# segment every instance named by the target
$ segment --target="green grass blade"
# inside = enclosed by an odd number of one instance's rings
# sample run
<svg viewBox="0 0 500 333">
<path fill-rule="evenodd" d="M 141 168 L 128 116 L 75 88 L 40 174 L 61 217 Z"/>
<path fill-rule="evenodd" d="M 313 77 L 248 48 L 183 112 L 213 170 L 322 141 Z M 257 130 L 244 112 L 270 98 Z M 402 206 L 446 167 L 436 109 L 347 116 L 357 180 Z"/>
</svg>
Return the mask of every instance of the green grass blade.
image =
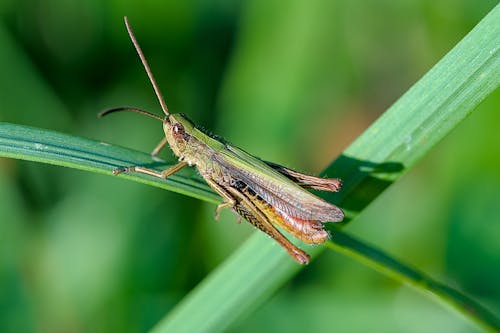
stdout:
<svg viewBox="0 0 500 333">
<path fill-rule="evenodd" d="M 498 23 L 500 19 L 500 6 L 497 6 L 457 45 L 417 83 L 406 93 L 344 151 L 342 156 L 336 160 L 325 171 L 345 180 L 344 189 L 341 193 L 333 195 L 331 199 L 341 203 L 343 208 L 348 210 L 350 219 L 355 216 L 386 188 L 410 168 L 462 120 L 467 117 L 482 100 L 496 89 L 500 83 L 500 59 L 499 55 L 500 37 L 500 29 Z"/>
<path fill-rule="evenodd" d="M 118 167 L 137 165 L 148 165 L 152 168 L 159 168 L 163 169 L 171 165 L 164 162 L 152 162 L 151 155 L 99 142 L 50 131 L 24 126 L 6 123 L 0 123 L 0 156 L 46 163 L 105 174 L 112 174 L 112 170 Z M 117 176 L 176 192 L 215 203 L 221 201 L 216 194 L 198 177 L 189 177 L 176 174 L 164 180 L 135 173 L 130 174 L 121 174 Z"/>
<path fill-rule="evenodd" d="M 342 231 L 337 230 L 333 239 L 327 244 L 329 248 L 344 254 L 351 258 L 355 258 L 366 265 L 395 279 L 412 286 L 426 295 L 434 297 L 436 300 L 444 302 L 465 316 L 470 318 L 486 330 L 494 332 L 500 330 L 500 319 L 474 300 L 453 288 L 447 285 L 434 280 L 425 274 L 414 268 L 400 262 L 374 247 L 353 237 Z"/>
<path fill-rule="evenodd" d="M 500 44 L 500 33 L 498 23 L 500 19 L 500 6 L 497 6 L 453 49 L 344 152 L 325 172 L 345 179 L 344 188 L 340 193 L 332 195 L 329 199 L 340 204 L 347 211 L 349 220 L 355 218 L 359 212 L 371 202 L 386 188 L 412 166 L 474 109 L 482 100 L 498 87 L 500 78 L 500 60 L 498 56 L 498 48 Z M 284 254 L 282 250 L 260 234 L 256 234 L 229 259 L 190 293 L 168 316 L 156 326 L 153 332 L 220 332 L 257 306 L 300 269 Z M 461 311 L 492 331 L 500 329 L 498 320 L 483 310 Z M 413 281 L 412 285 L 419 289 L 435 293 L 438 297 L 442 295 L 415 280 L 412 275 L 407 275 L 402 270 L 403 282 Z M 458 308 L 464 307 L 457 291 L 448 294 L 449 300 Z M 376 268 L 387 267 L 379 271 L 387 273 L 393 262 L 386 257 Z M 363 248 L 353 248 L 351 253 L 362 252 Z M 319 252 L 321 248 L 315 248 L 312 252 Z"/>
<path fill-rule="evenodd" d="M 452 129 L 473 110 L 476 105 L 498 87 L 500 78 L 500 62 L 498 58 L 500 7 L 498 6 L 441 61 L 397 102 L 358 139 L 325 171 L 345 179 L 345 185 L 343 191 L 328 198 L 346 209 L 350 221 L 386 188 L 412 166 Z M 228 327 L 262 302 L 302 267 L 296 264 L 280 248 L 261 233 L 256 233 L 231 257 L 187 296 L 175 309 L 156 326 L 154 332 L 218 332 Z M 114 167 L 139 164 L 152 164 L 149 155 L 84 139 L 37 129 L 3 123 L 0 127 L 0 156 L 48 163 L 101 173 L 110 174 Z M 465 297 L 458 292 L 446 287 L 447 293 L 439 289 L 441 285 L 427 278 L 425 284 L 404 265 L 376 250 L 341 233 L 337 233 L 330 247 L 341 248 L 344 253 L 404 282 L 408 282 L 420 290 L 430 292 L 452 304 L 463 313 L 491 330 L 500 330 L 498 321 L 484 309 L 473 302 L 464 303 Z M 186 177 L 175 175 L 166 180 L 161 180 L 142 175 L 131 174 L 119 176 L 217 203 L 219 198 L 196 177 Z M 309 252 L 318 253 L 326 247 L 313 247 Z M 166 167 L 164 163 L 153 163 L 152 167 Z"/>
</svg>

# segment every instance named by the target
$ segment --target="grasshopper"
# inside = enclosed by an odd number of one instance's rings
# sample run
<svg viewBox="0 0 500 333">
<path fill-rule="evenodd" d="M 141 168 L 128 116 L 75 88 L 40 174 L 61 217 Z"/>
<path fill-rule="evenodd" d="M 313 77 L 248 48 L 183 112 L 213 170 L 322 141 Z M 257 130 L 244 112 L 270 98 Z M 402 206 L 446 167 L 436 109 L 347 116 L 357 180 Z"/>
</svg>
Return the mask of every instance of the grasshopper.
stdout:
<svg viewBox="0 0 500 333">
<path fill-rule="evenodd" d="M 264 161 L 220 139 L 207 134 L 199 128 L 182 113 L 174 114 L 169 113 L 167 106 L 150 68 L 130 26 L 126 16 L 125 23 L 128 33 L 146 71 L 165 116 L 164 118 L 144 110 L 128 107 L 115 108 L 100 113 L 99 117 L 120 111 L 132 111 L 160 120 L 163 124 L 165 136 L 151 154 L 153 158 L 168 144 L 173 152 L 178 158 L 178 163 L 162 172 L 140 166 L 132 166 L 112 170 L 115 175 L 125 172 L 137 172 L 164 179 L 187 166 L 194 166 L 210 187 L 222 197 L 223 201 L 216 208 L 215 220 L 219 218 L 220 209 L 229 208 L 275 240 L 300 264 L 307 264 L 311 258 L 308 254 L 290 242 L 277 228 L 283 229 L 307 244 L 321 244 L 329 238 L 329 234 L 322 224 L 326 222 L 340 222 L 345 215 L 340 208 L 310 193 L 307 189 L 326 191 L 339 191 L 342 185 L 341 180 L 334 178 L 320 178 L 304 174 L 273 163 Z"/>
</svg>

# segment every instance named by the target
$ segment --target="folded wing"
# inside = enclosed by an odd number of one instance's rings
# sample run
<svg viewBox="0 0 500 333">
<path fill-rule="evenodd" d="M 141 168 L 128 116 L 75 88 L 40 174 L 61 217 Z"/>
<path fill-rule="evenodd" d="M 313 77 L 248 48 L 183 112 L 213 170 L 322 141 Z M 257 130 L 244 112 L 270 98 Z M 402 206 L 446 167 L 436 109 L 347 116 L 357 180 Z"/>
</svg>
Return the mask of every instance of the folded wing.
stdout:
<svg viewBox="0 0 500 333">
<path fill-rule="evenodd" d="M 341 209 L 303 189 L 291 179 L 271 167 L 261 160 L 236 147 L 226 145 L 226 149 L 218 151 L 214 154 L 214 159 L 218 161 L 223 168 L 236 179 L 239 179 L 249 186 L 250 188 L 267 202 L 283 213 L 291 217 L 309 220 L 316 220 L 322 222 L 337 222 L 342 220 L 344 215 Z"/>
</svg>

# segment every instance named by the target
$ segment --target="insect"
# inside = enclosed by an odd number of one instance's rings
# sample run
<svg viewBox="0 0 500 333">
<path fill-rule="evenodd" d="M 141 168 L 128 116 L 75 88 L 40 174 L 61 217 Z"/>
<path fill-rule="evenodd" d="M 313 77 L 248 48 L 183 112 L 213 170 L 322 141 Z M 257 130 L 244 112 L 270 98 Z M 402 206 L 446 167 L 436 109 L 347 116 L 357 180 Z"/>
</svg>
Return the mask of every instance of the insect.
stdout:
<svg viewBox="0 0 500 333">
<path fill-rule="evenodd" d="M 126 16 L 125 23 L 128 33 L 145 69 L 165 116 L 164 118 L 141 109 L 126 107 L 115 108 L 100 113 L 99 117 L 121 111 L 129 111 L 139 113 L 160 120 L 163 124 L 165 136 L 150 155 L 155 156 L 168 144 L 180 162 L 162 172 L 140 166 L 133 166 L 112 170 L 115 175 L 125 172 L 137 172 L 164 179 L 187 166 L 195 166 L 200 174 L 212 189 L 222 197 L 223 202 L 216 207 L 215 219 L 218 219 L 221 209 L 230 208 L 257 228 L 264 232 L 276 241 L 300 264 L 307 264 L 311 258 L 308 254 L 290 242 L 277 228 L 283 229 L 307 244 L 321 244 L 329 238 L 329 234 L 322 224 L 326 222 L 339 222 L 345 216 L 340 208 L 310 193 L 307 189 L 313 189 L 323 191 L 339 191 L 342 184 L 338 178 L 320 178 L 304 174 L 273 163 L 264 161 L 218 138 L 214 138 L 201 130 L 182 113 L 174 114 L 169 113 L 167 106 L 143 53 L 134 35 Z"/>
</svg>

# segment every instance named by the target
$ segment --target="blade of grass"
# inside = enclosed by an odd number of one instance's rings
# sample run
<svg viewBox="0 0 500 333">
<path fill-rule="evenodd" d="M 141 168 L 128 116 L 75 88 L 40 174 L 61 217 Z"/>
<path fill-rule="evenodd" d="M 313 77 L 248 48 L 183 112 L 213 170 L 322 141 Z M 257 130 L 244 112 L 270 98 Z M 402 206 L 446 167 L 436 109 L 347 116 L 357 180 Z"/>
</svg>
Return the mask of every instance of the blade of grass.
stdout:
<svg viewBox="0 0 500 333">
<path fill-rule="evenodd" d="M 46 163 L 105 174 L 112 174 L 112 170 L 119 167 L 135 165 L 147 165 L 152 168 L 159 168 L 163 169 L 171 165 L 164 162 L 152 162 L 151 155 L 115 146 L 104 143 L 50 131 L 24 126 L 6 123 L 0 123 L 0 157 L 6 157 Z M 198 177 L 190 177 L 176 174 L 164 180 L 135 173 L 121 174 L 117 176 L 154 186 L 211 202 L 216 203 L 220 201 L 219 197 Z"/>
<path fill-rule="evenodd" d="M 493 314 L 481 305 L 466 295 L 447 285 L 434 280 L 425 274 L 414 268 L 403 264 L 376 248 L 349 235 L 343 231 L 337 230 L 333 239 L 326 245 L 330 248 L 352 258 L 355 258 L 366 265 L 395 279 L 401 281 L 410 285 L 425 295 L 430 295 L 436 300 L 442 302 L 475 321 L 480 326 L 485 330 L 496 331 L 500 330 L 500 319 Z"/>
<path fill-rule="evenodd" d="M 327 197 L 333 202 L 339 203 L 346 210 L 349 219 L 353 219 L 386 188 L 412 166 L 474 109 L 482 100 L 498 87 L 500 78 L 500 60 L 498 56 L 498 48 L 500 44 L 500 6 L 497 6 L 452 50 L 403 96 L 338 158 L 325 172 L 344 179 L 344 187 L 341 192 Z M 156 333 L 165 332 L 220 332 L 256 307 L 299 270 L 298 266 L 286 257 L 280 249 L 260 234 L 256 234 L 230 258 L 199 285 L 152 330 Z M 472 311 L 465 310 L 460 292 L 449 293 L 445 300 L 490 331 L 500 331 L 500 325 L 497 319 L 486 311 L 478 310 L 471 304 Z M 403 282 L 414 281 L 413 286 L 441 297 L 435 290 L 421 284 L 403 270 L 400 274 L 390 274 Z M 391 271 L 392 260 L 385 259 L 376 268 L 386 267 L 381 272 L 386 273 Z M 363 249 L 354 247 L 348 254 L 361 253 Z M 316 253 L 325 248 L 316 247 L 311 252 Z"/>
<path fill-rule="evenodd" d="M 496 23 L 500 18 L 500 11 L 498 5 L 472 32 L 356 141 L 328 169 L 345 180 L 344 190 L 330 200 L 341 202 L 351 220 L 388 186 L 405 172 L 436 143 L 472 111 L 474 107 L 499 85 L 499 71 L 498 48 L 500 35 Z M 301 268 L 290 260 L 280 248 L 260 233 L 250 238 L 238 251 L 205 280 L 155 328 L 155 332 L 220 331 L 228 327 L 244 314 L 257 306 Z M 152 164 L 148 155 L 87 140 L 51 132 L 4 123 L 0 125 L 0 156 L 30 160 L 66 166 L 91 171 L 110 174 L 113 167 L 137 164 Z M 378 250 L 365 251 L 370 246 L 355 242 L 352 247 L 343 251 L 354 258 L 376 262 L 375 268 L 404 282 L 411 281 L 414 286 L 430 292 L 452 304 L 465 314 L 491 330 L 500 329 L 498 321 L 479 306 L 473 303 L 465 305 L 462 301 L 466 298 L 457 291 L 441 294 L 427 284 L 419 283 L 409 270 L 402 269 L 398 273 L 394 265 L 397 261 L 385 255 L 380 262 L 373 256 Z M 197 178 L 174 176 L 165 181 L 141 175 L 119 175 L 129 179 L 160 187 L 213 202 L 219 201 L 206 185 L 200 184 Z M 310 252 L 318 253 L 325 248 L 315 247 Z M 153 167 L 159 167 L 160 163 L 152 163 Z M 401 269 L 406 265 L 397 264 Z M 465 310 L 467 305 L 472 311 Z"/>
</svg>

